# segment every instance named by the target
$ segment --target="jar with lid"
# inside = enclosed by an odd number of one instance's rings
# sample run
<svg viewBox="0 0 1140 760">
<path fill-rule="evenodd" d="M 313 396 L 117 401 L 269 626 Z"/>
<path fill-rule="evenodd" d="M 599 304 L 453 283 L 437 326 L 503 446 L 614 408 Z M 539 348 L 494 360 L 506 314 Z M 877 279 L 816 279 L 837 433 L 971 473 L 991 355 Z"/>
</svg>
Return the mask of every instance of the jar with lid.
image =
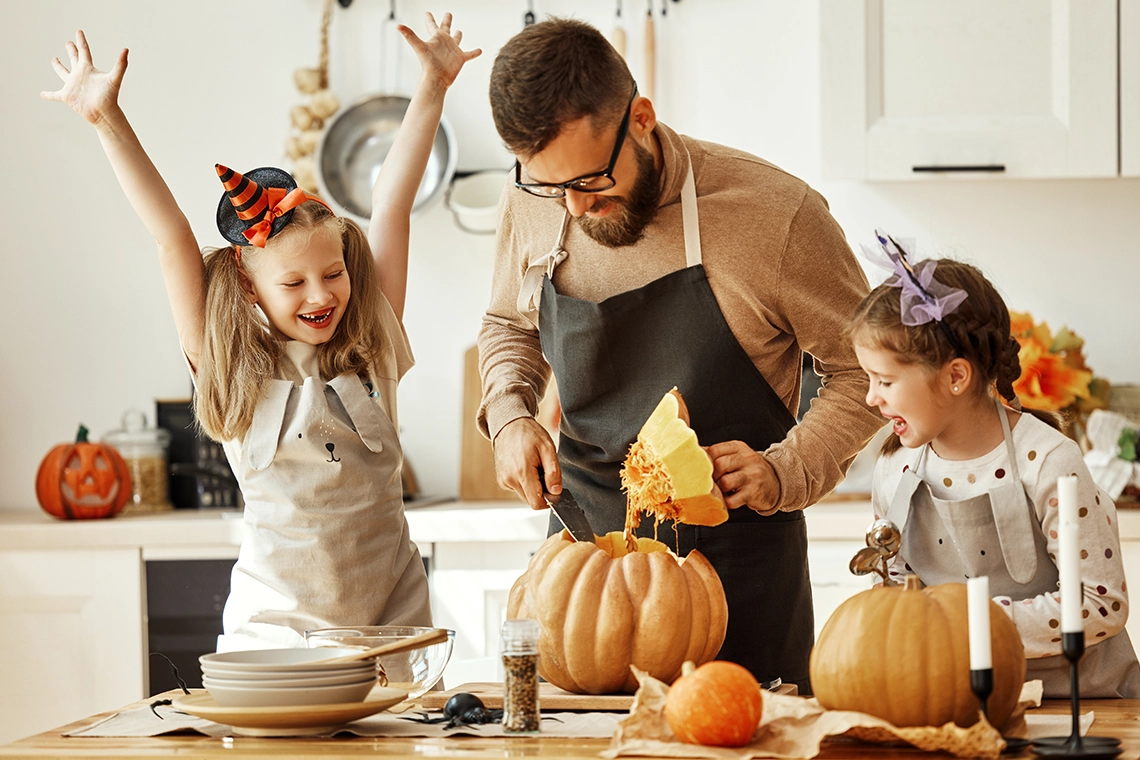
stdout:
<svg viewBox="0 0 1140 760">
<path fill-rule="evenodd" d="M 103 440 L 112 446 L 123 456 L 131 476 L 132 496 L 123 509 L 122 514 L 138 514 L 159 512 L 173 509 L 168 496 L 166 451 L 171 437 L 168 431 L 155 427 L 148 427 L 145 413 L 133 408 L 123 414 L 122 428 L 107 433 Z"/>
<path fill-rule="evenodd" d="M 510 734 L 538 733 L 540 729 L 540 715 L 538 689 L 539 679 L 537 670 L 539 626 L 536 619 L 505 620 L 502 627 L 501 648 L 504 668 L 503 731 Z"/>
</svg>

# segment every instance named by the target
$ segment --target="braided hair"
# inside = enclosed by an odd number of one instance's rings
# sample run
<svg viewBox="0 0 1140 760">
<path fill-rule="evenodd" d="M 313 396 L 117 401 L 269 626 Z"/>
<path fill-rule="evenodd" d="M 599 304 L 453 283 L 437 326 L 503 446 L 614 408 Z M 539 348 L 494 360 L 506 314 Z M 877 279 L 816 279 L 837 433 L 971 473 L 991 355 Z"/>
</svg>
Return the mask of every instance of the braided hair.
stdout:
<svg viewBox="0 0 1140 760">
<path fill-rule="evenodd" d="M 958 357 L 968 360 L 982 381 L 977 385 L 986 393 L 995 393 L 1020 412 L 1023 408 L 1012 385 L 1020 378 L 1019 343 L 1012 335 L 1008 308 L 992 283 L 975 266 L 949 259 L 936 260 L 935 279 L 948 287 L 962 289 L 968 294 L 966 299 L 942 320 L 945 328 L 936 321 L 908 327 L 902 323 L 899 288 L 883 284 L 872 290 L 859 305 L 848 329 L 849 338 L 894 353 L 901 362 L 937 369 Z M 1054 428 L 1060 429 L 1060 418 L 1054 413 L 1042 410 L 1024 409 Z M 902 445 L 893 432 L 882 446 L 882 453 L 892 453 Z"/>
</svg>

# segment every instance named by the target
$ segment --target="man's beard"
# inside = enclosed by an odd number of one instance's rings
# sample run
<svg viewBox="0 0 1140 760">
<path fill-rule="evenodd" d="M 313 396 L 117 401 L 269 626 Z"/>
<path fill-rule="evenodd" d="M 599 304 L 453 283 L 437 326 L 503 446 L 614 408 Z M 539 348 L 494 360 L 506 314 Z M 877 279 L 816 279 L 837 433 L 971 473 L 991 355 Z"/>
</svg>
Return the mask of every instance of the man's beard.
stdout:
<svg viewBox="0 0 1140 760">
<path fill-rule="evenodd" d="M 597 242 L 608 247 L 621 247 L 633 245 L 643 237 L 645 229 L 657 214 L 661 174 L 655 165 L 652 154 L 634 141 L 633 146 L 638 172 L 634 184 L 625 197 L 599 195 L 594 206 L 595 210 L 601 204 L 612 204 L 616 206 L 606 217 L 594 218 L 583 215 L 575 220 L 585 234 Z"/>
</svg>

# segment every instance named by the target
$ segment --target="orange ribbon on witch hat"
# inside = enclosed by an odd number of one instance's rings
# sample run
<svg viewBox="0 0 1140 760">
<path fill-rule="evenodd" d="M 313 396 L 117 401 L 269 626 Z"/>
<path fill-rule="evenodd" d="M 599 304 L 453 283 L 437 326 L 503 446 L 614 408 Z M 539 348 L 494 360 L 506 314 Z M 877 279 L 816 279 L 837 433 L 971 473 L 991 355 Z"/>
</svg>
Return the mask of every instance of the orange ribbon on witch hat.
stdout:
<svg viewBox="0 0 1140 760">
<path fill-rule="evenodd" d="M 273 223 L 280 217 L 307 201 L 311 199 L 332 210 L 322 199 L 308 194 L 298 186 L 291 189 L 270 186 L 263 187 L 247 177 L 220 164 L 216 164 L 216 170 L 237 216 L 241 221 L 249 221 L 262 214 L 261 219 L 244 230 L 242 234 L 251 245 L 263 248 L 273 231 Z"/>
</svg>

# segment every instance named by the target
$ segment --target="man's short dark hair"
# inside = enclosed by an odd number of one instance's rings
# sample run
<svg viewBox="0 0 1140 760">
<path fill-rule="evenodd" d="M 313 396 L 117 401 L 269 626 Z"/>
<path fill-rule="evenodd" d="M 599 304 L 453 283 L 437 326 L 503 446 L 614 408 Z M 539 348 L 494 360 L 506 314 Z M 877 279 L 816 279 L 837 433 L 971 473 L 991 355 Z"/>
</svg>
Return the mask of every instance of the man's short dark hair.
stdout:
<svg viewBox="0 0 1140 760">
<path fill-rule="evenodd" d="M 526 159 L 543 150 L 559 133 L 565 124 L 590 116 L 595 129 L 621 120 L 632 89 L 633 79 L 625 62 L 600 31 L 591 25 L 572 19 L 552 18 L 529 26 L 506 43 L 498 53 L 491 72 L 489 94 L 496 129 L 507 148 L 516 155 Z"/>
</svg>

